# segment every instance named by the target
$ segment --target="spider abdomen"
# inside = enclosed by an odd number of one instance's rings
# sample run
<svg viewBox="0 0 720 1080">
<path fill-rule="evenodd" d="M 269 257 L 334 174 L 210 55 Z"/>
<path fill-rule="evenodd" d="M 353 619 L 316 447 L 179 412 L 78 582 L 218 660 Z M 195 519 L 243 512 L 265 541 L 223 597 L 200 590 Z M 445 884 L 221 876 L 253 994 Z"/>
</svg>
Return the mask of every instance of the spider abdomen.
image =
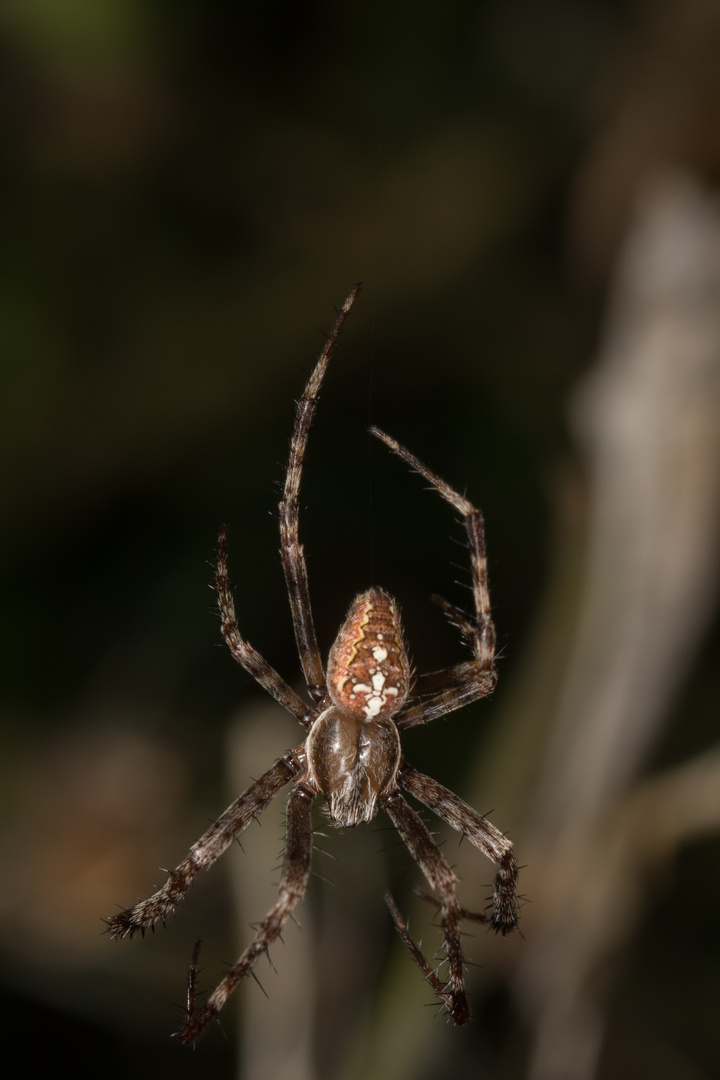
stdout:
<svg viewBox="0 0 720 1080">
<path fill-rule="evenodd" d="M 356 597 L 330 651 L 327 674 L 328 691 L 333 702 L 346 713 L 364 719 L 390 717 L 397 713 L 407 699 L 410 681 L 410 666 L 402 632 L 399 608 L 394 599 L 382 589 L 374 588 Z"/>
<path fill-rule="evenodd" d="M 401 756 L 401 750 L 398 730 L 392 720 L 363 720 L 335 708 L 329 708 L 313 725 L 306 744 L 308 769 L 312 782 L 326 798 L 331 817 L 340 826 L 353 826 L 363 821 L 370 821 L 375 814 L 377 797 L 395 783 Z"/>
</svg>

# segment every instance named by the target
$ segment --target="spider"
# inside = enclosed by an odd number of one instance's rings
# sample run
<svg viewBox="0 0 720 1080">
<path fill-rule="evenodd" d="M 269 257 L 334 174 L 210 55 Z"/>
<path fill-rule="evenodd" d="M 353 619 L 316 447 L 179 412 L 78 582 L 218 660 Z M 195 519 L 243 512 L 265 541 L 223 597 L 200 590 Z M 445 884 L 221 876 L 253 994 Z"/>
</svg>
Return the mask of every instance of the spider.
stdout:
<svg viewBox="0 0 720 1080">
<path fill-rule="evenodd" d="M 306 445 L 321 385 L 335 344 L 361 286 L 353 287 L 337 316 L 315 368 L 298 403 L 280 513 L 281 556 L 300 661 L 312 706 L 306 703 L 240 633 L 227 569 L 227 526 L 220 531 L 216 581 L 223 636 L 235 660 L 306 729 L 306 737 L 242 793 L 198 841 L 155 895 L 107 919 L 112 938 L 131 937 L 165 920 L 201 870 L 208 869 L 290 781 L 295 781 L 287 800 L 285 857 L 278 898 L 243 953 L 197 1013 L 191 1006 L 179 1034 L 184 1043 L 193 1044 L 259 958 L 280 935 L 295 906 L 304 898 L 310 872 L 312 840 L 311 805 L 320 796 L 335 826 L 348 827 L 372 820 L 381 808 L 387 814 L 438 898 L 444 943 L 443 962 L 433 969 L 413 940 L 390 894 L 385 897 L 394 925 L 446 1011 L 459 1026 L 469 1021 L 460 938 L 461 919 L 471 918 L 504 935 L 517 928 L 517 866 L 511 842 L 485 818 L 434 779 L 420 773 L 402 758 L 400 732 L 431 721 L 491 693 L 496 683 L 494 626 L 490 611 L 482 513 L 396 441 L 373 426 L 370 432 L 419 474 L 464 518 L 469 542 L 475 615 L 472 619 L 442 598 L 435 598 L 472 653 L 472 658 L 442 670 L 416 677 L 411 670 L 397 602 L 381 588 L 372 588 L 355 597 L 323 667 L 314 627 L 304 552 L 299 540 L 299 493 Z M 418 813 L 407 803 L 402 788 L 468 839 L 498 866 L 489 914 L 477 914 L 461 908 L 457 895 L 457 878 Z M 447 980 L 438 973 L 447 961 Z"/>
</svg>

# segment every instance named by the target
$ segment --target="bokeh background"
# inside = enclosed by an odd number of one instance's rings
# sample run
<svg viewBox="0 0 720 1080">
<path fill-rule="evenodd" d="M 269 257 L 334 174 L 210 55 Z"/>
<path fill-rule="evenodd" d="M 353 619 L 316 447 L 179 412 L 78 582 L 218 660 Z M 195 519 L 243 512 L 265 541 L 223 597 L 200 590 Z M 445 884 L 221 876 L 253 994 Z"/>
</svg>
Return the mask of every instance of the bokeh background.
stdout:
<svg viewBox="0 0 720 1080">
<path fill-rule="evenodd" d="M 720 11 L 714 0 L 491 0 L 397 3 L 86 0 L 5 0 L 0 10 L 2 494 L 2 861 L 0 969 L 6 1043 L 42 1072 L 69 1066 L 75 1075 L 320 1080 L 466 1078 L 701 1080 L 720 1074 L 720 784 L 717 580 L 720 462 Z M 464 604 L 468 579 L 462 529 L 445 506 L 365 433 L 370 422 L 387 429 L 484 508 L 502 673 L 494 698 L 406 736 L 406 755 L 510 831 L 522 864 L 523 938 L 497 940 L 477 930 L 466 942 L 474 1023 L 462 1031 L 447 1025 L 391 927 L 381 894 L 388 885 L 430 957 L 440 945 L 431 910 L 410 892 L 421 876 L 383 822 L 324 837 L 306 903 L 258 975 L 268 997 L 250 980 L 192 1054 L 174 1042 L 194 940 L 202 937 L 200 990 L 214 987 L 272 901 L 282 849 L 282 799 L 195 887 L 164 931 L 135 942 L 110 942 L 99 918 L 150 893 L 219 811 L 301 734 L 295 722 L 262 695 L 222 646 L 210 587 L 218 526 L 226 520 L 242 630 L 294 685 L 300 678 L 279 562 L 276 511 L 295 403 L 338 306 L 357 279 L 365 282 L 324 387 L 304 475 L 302 524 L 320 641 L 326 651 L 354 593 L 374 581 L 398 596 L 418 669 L 452 663 L 463 649 L 428 598 L 436 591 Z M 464 905 L 482 906 L 493 867 L 437 824 L 439 842 L 462 878 Z"/>
</svg>

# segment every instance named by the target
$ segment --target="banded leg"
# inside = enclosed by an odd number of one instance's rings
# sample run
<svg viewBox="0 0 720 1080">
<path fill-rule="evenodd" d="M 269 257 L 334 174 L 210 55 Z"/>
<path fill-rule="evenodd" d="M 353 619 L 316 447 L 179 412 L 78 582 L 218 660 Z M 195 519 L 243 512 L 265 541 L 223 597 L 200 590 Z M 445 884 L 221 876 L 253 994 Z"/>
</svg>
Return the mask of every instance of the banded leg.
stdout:
<svg viewBox="0 0 720 1080">
<path fill-rule="evenodd" d="M 413 690 L 416 695 L 431 695 L 428 701 L 412 705 L 395 720 L 400 730 L 423 723 L 461 707 L 490 693 L 494 687 L 497 677 L 494 665 L 495 647 L 495 630 L 490 606 L 483 516 L 480 511 L 395 440 L 375 427 L 371 427 L 370 431 L 431 484 L 441 497 L 463 516 L 468 537 L 471 560 L 472 584 L 476 622 L 473 626 L 459 610 L 446 601 L 439 601 L 474 652 L 475 659 L 435 672 L 417 677 Z"/>
<path fill-rule="evenodd" d="M 149 898 L 141 901 L 136 905 L 106 919 L 112 938 L 123 938 L 153 927 L 156 921 L 165 919 L 182 899 L 198 873 L 212 866 L 227 848 L 267 806 L 280 791 L 301 769 L 297 754 L 302 751 L 302 744 L 277 762 L 231 804 L 205 834 L 192 847 L 186 857 L 169 876 L 164 886 Z"/>
<path fill-rule="evenodd" d="M 320 390 L 330 357 L 344 323 L 361 288 L 359 284 L 351 290 L 336 319 L 314 370 L 310 377 L 297 407 L 283 497 L 279 505 L 281 542 L 280 551 L 290 602 L 295 636 L 305 680 L 310 694 L 314 701 L 322 700 L 326 692 L 324 671 L 315 633 L 304 550 L 299 541 L 299 492 L 308 437 Z"/>
<path fill-rule="evenodd" d="M 477 661 L 469 661 L 433 674 L 448 681 L 456 680 L 458 684 L 423 701 L 410 704 L 394 719 L 400 732 L 414 726 L 429 723 L 491 694 L 497 682 L 497 672 L 494 666 L 487 672 L 479 671 Z M 413 694 L 423 693 L 418 687 L 424 679 L 428 679 L 432 676 L 421 676 L 416 681 Z"/>
<path fill-rule="evenodd" d="M 470 1016 L 465 990 L 463 963 L 460 941 L 460 926 L 462 912 L 457 895 L 457 878 L 439 850 L 426 827 L 418 815 L 405 801 L 400 793 L 396 791 L 382 798 L 382 803 L 406 845 L 440 899 L 441 919 L 449 968 L 449 976 L 441 991 L 436 991 L 457 1024 L 461 1025 L 469 1022 Z M 417 962 L 421 950 L 416 946 L 410 950 Z M 427 975 L 430 968 L 425 961 L 421 966 Z"/>
<path fill-rule="evenodd" d="M 283 873 L 277 901 L 258 928 L 254 939 L 215 990 L 199 1013 L 188 1016 L 180 1032 L 181 1042 L 194 1043 L 210 1021 L 218 1015 L 236 986 L 252 969 L 257 960 L 279 936 L 294 907 L 302 900 L 305 894 L 310 871 L 312 832 L 310 809 L 315 793 L 300 783 L 290 794 L 287 804 L 287 839 Z"/>
<path fill-rule="evenodd" d="M 435 813 L 439 817 L 464 836 L 498 866 L 494 887 L 492 902 L 493 913 L 490 922 L 492 929 L 504 935 L 517 928 L 518 917 L 516 897 L 518 870 L 512 843 L 502 832 L 449 789 L 405 763 L 399 771 L 398 780 L 402 787 Z"/>
<path fill-rule="evenodd" d="M 227 566 L 227 526 L 224 525 L 219 535 L 218 556 L 216 575 L 216 585 L 223 636 L 235 660 L 282 706 L 307 728 L 310 723 L 312 712 L 307 705 L 284 680 L 278 672 L 244 639 L 239 630 Z"/>
<path fill-rule="evenodd" d="M 448 620 L 459 632 L 464 642 L 468 647 L 473 648 L 476 632 L 476 628 L 467 617 L 465 613 L 442 597 L 434 594 L 431 598 L 433 602 L 442 608 Z"/>
<path fill-rule="evenodd" d="M 397 931 L 416 963 L 424 974 L 426 980 L 440 999 L 447 1010 L 451 1012 L 453 1007 L 453 1000 L 445 985 L 423 955 L 421 950 L 410 934 L 408 925 L 402 917 L 390 893 L 386 891 L 383 896 Z M 435 898 L 422 892 L 422 898 L 435 904 Z"/>
</svg>

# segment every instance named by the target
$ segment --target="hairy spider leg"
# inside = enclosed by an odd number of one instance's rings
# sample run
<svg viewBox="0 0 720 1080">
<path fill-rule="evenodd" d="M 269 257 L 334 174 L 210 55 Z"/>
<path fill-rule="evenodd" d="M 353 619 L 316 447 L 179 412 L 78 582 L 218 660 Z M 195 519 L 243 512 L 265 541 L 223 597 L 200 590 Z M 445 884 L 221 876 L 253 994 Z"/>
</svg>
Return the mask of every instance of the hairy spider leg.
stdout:
<svg viewBox="0 0 720 1080">
<path fill-rule="evenodd" d="M 425 723 L 462 707 L 491 693 L 497 681 L 497 672 L 494 664 L 495 650 L 495 630 L 490 607 L 483 515 L 474 506 L 394 439 L 374 426 L 369 431 L 384 443 L 413 469 L 426 479 L 442 498 L 460 512 L 465 522 L 470 548 L 473 593 L 476 619 L 475 627 L 452 605 L 441 599 L 441 604 L 459 628 L 475 654 L 475 658 L 417 678 L 412 691 L 418 696 L 431 695 L 427 701 L 409 705 L 396 719 L 399 730 Z"/>
<path fill-rule="evenodd" d="M 457 877 L 434 842 L 428 830 L 417 813 L 409 806 L 399 792 L 395 792 L 381 798 L 382 804 L 409 850 L 440 899 L 441 919 L 449 968 L 448 980 L 441 995 L 456 1024 L 463 1025 L 469 1021 L 470 1013 L 465 990 L 463 963 L 460 939 L 460 925 L 462 912 L 457 895 Z"/>
<path fill-rule="evenodd" d="M 290 793 L 287 803 L 287 835 L 283 874 L 279 888 L 278 899 L 258 928 L 255 937 L 197 1014 L 188 1016 L 180 1032 L 181 1041 L 187 1044 L 194 1043 L 210 1021 L 218 1015 L 236 986 L 252 969 L 258 959 L 279 936 L 293 909 L 304 898 L 310 871 L 312 839 L 310 808 L 315 794 L 307 785 L 300 783 Z"/>
<path fill-rule="evenodd" d="M 516 897 L 518 870 L 512 843 L 503 833 L 454 793 L 432 778 L 421 773 L 405 762 L 400 768 L 398 779 L 401 786 L 467 839 L 498 866 L 494 887 L 492 902 L 493 913 L 490 919 L 491 928 L 503 935 L 517 928 L 518 919 Z"/>
<path fill-rule="evenodd" d="M 307 383 L 297 407 L 283 497 L 279 505 L 281 542 L 280 553 L 287 586 L 297 647 L 308 691 L 312 699 L 317 702 L 324 701 L 327 692 L 323 665 L 316 638 L 304 551 L 299 539 L 299 492 L 308 437 L 321 387 L 331 354 L 347 317 L 362 286 L 358 283 L 351 291 L 338 314 L 316 366 Z"/>
<path fill-rule="evenodd" d="M 282 706 L 307 728 L 311 721 L 313 711 L 285 681 L 282 677 L 241 634 L 238 626 L 233 596 L 228 574 L 227 559 L 227 540 L 228 526 L 223 525 L 219 537 L 216 576 L 216 589 L 221 617 L 222 634 L 234 659 Z"/>
<path fill-rule="evenodd" d="M 106 919 L 112 938 L 123 938 L 153 927 L 158 920 L 164 921 L 182 899 L 199 872 L 210 868 L 229 846 L 264 810 L 272 800 L 300 770 L 303 743 L 278 761 L 232 803 L 212 826 L 192 847 L 186 857 L 169 876 L 165 884 L 149 898 Z"/>
</svg>

